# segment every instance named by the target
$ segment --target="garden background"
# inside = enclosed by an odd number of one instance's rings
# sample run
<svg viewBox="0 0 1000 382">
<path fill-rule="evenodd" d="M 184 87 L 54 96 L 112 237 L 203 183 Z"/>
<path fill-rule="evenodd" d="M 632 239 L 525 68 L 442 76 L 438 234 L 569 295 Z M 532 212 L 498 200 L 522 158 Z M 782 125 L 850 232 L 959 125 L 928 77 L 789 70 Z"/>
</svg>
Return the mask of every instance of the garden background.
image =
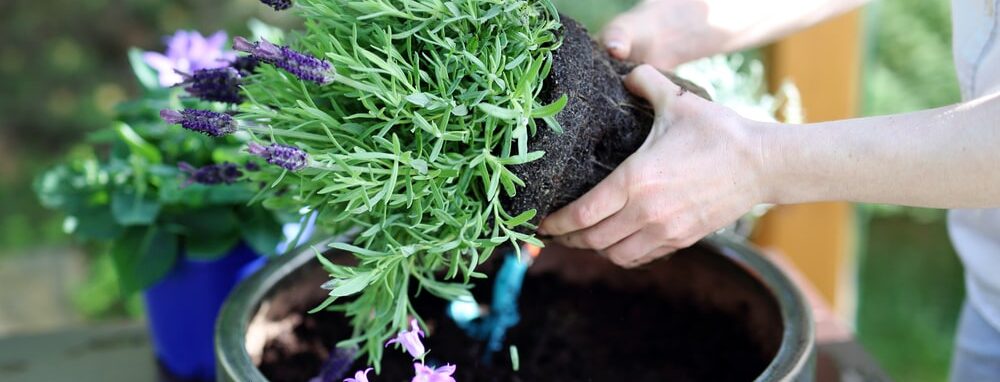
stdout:
<svg viewBox="0 0 1000 382">
<path fill-rule="evenodd" d="M 62 232 L 62 219 L 41 207 L 30 188 L 34 176 L 58 160 L 91 132 L 110 123 L 114 104 L 139 93 L 128 65 L 125 51 L 133 45 L 146 50 L 163 50 L 161 37 L 180 28 L 210 33 L 222 28 L 235 35 L 248 33 L 243 21 L 251 17 L 279 25 L 295 25 L 295 20 L 280 16 L 254 0 L 224 0 L 209 2 L 190 0 L 6 0 L 0 3 L 0 274 L 0 336 L 141 317 L 141 307 L 135 298 L 121 298 L 108 259 L 93 249 L 81 247 Z M 876 206 L 859 206 L 862 234 L 859 280 L 860 294 L 857 327 L 859 339 L 896 380 L 934 381 L 946 379 L 957 313 L 963 297 L 960 265 L 948 241 L 942 211 Z M 950 54 L 949 0 L 878 0 L 866 9 L 865 55 L 861 111 L 866 115 L 901 112 L 943 105 L 959 100 Z M 561 10 L 597 30 L 609 17 L 628 8 L 635 0 L 556 0 Z"/>
</svg>

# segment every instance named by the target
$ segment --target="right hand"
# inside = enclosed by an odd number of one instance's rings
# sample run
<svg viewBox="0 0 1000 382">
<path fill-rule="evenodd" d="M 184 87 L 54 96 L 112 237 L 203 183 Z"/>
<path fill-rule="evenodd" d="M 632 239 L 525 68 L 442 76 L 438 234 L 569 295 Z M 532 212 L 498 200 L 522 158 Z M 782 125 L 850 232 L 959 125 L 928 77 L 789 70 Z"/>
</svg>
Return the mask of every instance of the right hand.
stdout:
<svg viewBox="0 0 1000 382">
<path fill-rule="evenodd" d="M 718 29 L 709 24 L 707 0 L 644 0 L 634 8 L 618 16 L 607 25 L 601 35 L 601 41 L 614 58 L 651 65 L 658 69 L 668 71 L 685 62 L 708 56 L 719 52 L 722 38 Z"/>
</svg>

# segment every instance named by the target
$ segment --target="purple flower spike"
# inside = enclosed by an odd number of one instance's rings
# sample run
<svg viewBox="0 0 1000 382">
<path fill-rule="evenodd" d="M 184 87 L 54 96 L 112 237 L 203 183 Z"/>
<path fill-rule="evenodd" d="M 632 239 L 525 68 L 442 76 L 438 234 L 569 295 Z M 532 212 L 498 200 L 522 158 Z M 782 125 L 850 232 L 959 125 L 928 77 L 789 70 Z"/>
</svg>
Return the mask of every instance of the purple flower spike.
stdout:
<svg viewBox="0 0 1000 382">
<path fill-rule="evenodd" d="M 252 56 L 241 56 L 236 58 L 232 64 L 231 67 L 237 70 L 242 77 L 248 76 L 256 72 L 257 67 L 259 66 L 260 60 Z"/>
<path fill-rule="evenodd" d="M 418 323 L 415 319 L 410 320 L 411 330 L 400 332 L 397 337 L 388 341 L 385 346 L 387 347 L 392 344 L 401 344 L 409 354 L 416 359 L 422 357 L 425 353 L 425 348 L 420 338 L 424 336 L 424 334 L 419 327 Z"/>
<path fill-rule="evenodd" d="M 182 84 L 187 92 L 194 96 L 204 100 L 237 104 L 241 103 L 243 98 L 240 92 L 241 76 L 238 70 L 232 67 L 225 67 L 221 68 L 196 70 L 192 75 L 185 75 L 185 80 Z"/>
<path fill-rule="evenodd" d="M 415 375 L 411 382 L 455 382 L 455 380 L 452 376 L 457 368 L 453 365 L 447 364 L 444 366 L 433 369 L 421 363 L 414 363 Z"/>
<path fill-rule="evenodd" d="M 285 46 L 278 46 L 262 38 L 260 42 L 252 43 L 241 37 L 235 37 L 233 45 L 234 49 L 249 53 L 254 57 L 284 70 L 303 80 L 310 81 L 321 85 L 325 85 L 334 82 L 336 72 L 331 63 L 307 54 L 301 53 Z"/>
<path fill-rule="evenodd" d="M 166 109 L 160 112 L 161 118 L 168 123 L 181 125 L 183 128 L 215 137 L 221 137 L 235 132 L 237 127 L 236 122 L 231 115 L 223 113 L 205 110 L 187 109 L 180 111 Z"/>
<path fill-rule="evenodd" d="M 206 185 L 232 184 L 238 181 L 242 178 L 243 174 L 235 164 L 227 162 L 220 164 L 214 164 L 196 168 L 185 162 L 182 162 L 177 165 L 181 170 L 189 175 L 188 180 L 180 187 L 186 187 L 194 183 Z"/>
<path fill-rule="evenodd" d="M 292 6 L 292 0 L 261 0 L 262 3 L 271 7 L 277 11 L 286 10 Z"/>
<path fill-rule="evenodd" d="M 302 150 L 296 147 L 279 144 L 272 144 L 268 146 L 264 146 L 254 143 L 250 143 L 248 147 L 248 152 L 252 154 L 263 158 L 269 163 L 286 169 L 290 171 L 297 171 L 305 168 L 308 164 L 308 155 Z"/>
<path fill-rule="evenodd" d="M 362 371 L 357 371 L 354 376 L 353 378 L 348 378 L 343 381 L 345 382 L 369 382 L 367 375 L 372 369 L 373 368 L 369 368 Z"/>
</svg>

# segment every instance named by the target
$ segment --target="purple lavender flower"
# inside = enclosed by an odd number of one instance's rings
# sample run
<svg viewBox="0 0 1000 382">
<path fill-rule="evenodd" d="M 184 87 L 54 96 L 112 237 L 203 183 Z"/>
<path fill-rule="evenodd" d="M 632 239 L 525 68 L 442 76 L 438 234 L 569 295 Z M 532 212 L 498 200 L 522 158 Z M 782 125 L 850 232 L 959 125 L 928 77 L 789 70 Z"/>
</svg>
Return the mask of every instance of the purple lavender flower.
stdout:
<svg viewBox="0 0 1000 382">
<path fill-rule="evenodd" d="M 286 169 L 292 171 L 297 171 L 305 168 L 308 164 L 308 156 L 305 152 L 297 147 L 279 144 L 272 144 L 268 146 L 263 146 L 256 143 L 250 143 L 248 146 L 248 152 L 263 158 L 269 163 Z"/>
<path fill-rule="evenodd" d="M 183 75 L 185 79 L 181 85 L 185 85 L 185 90 L 190 94 L 201 99 L 209 101 L 214 101 L 235 104 L 241 103 L 243 98 L 240 92 L 241 76 L 238 70 L 232 67 L 221 67 L 223 68 L 205 69 L 200 69 L 189 75 Z"/>
<path fill-rule="evenodd" d="M 186 129 L 198 132 L 214 137 L 221 137 L 232 133 L 236 131 L 237 127 L 235 119 L 229 114 L 205 110 L 187 109 L 180 111 L 165 109 L 160 112 L 160 115 L 163 120 L 171 124 L 178 124 Z"/>
<path fill-rule="evenodd" d="M 227 40 L 227 36 L 225 32 L 220 31 L 207 38 L 194 31 L 179 30 L 174 35 L 167 38 L 167 50 L 164 54 L 156 52 L 143 52 L 143 58 L 146 63 L 158 72 L 160 85 L 164 87 L 170 87 L 182 82 L 184 78 L 178 73 L 191 73 L 200 69 L 208 69 L 228 66 L 236 57 L 234 52 L 223 50 Z"/>
<path fill-rule="evenodd" d="M 248 76 L 254 73 L 260 64 L 260 60 L 252 56 L 238 56 L 235 60 L 231 65 L 231 67 L 237 70 L 242 77 Z"/>
<path fill-rule="evenodd" d="M 411 319 L 410 324 L 412 330 L 406 331 L 402 331 L 394 338 L 388 341 L 385 346 L 387 347 L 392 344 L 401 344 L 411 356 L 415 358 L 419 358 L 423 356 L 425 352 L 425 348 L 420 338 L 424 336 L 424 334 L 421 330 L 416 319 Z"/>
<path fill-rule="evenodd" d="M 206 185 L 228 184 L 232 184 L 240 180 L 243 174 L 235 164 L 227 162 L 220 164 L 214 164 L 196 168 L 185 162 L 181 162 L 177 165 L 182 171 L 188 174 L 188 178 L 181 187 L 187 187 L 194 183 Z"/>
<path fill-rule="evenodd" d="M 303 80 L 310 81 L 324 86 L 334 81 L 336 73 L 331 63 L 313 56 L 296 51 L 286 46 L 278 46 L 262 38 L 260 42 L 252 43 L 241 37 L 235 37 L 233 46 L 236 50 L 250 53 L 253 57 L 285 70 Z"/>
<path fill-rule="evenodd" d="M 356 372 L 353 378 L 348 378 L 343 381 L 345 382 L 369 382 L 367 375 L 374 368 L 368 368 L 364 370 Z"/>
<path fill-rule="evenodd" d="M 292 0 L 261 0 L 262 3 L 271 7 L 277 11 L 286 10 L 292 6 Z"/>
<path fill-rule="evenodd" d="M 411 382 L 455 382 L 455 380 L 452 376 L 456 370 L 456 366 L 449 364 L 436 368 L 432 368 L 420 363 L 414 363 L 415 375 Z"/>
</svg>

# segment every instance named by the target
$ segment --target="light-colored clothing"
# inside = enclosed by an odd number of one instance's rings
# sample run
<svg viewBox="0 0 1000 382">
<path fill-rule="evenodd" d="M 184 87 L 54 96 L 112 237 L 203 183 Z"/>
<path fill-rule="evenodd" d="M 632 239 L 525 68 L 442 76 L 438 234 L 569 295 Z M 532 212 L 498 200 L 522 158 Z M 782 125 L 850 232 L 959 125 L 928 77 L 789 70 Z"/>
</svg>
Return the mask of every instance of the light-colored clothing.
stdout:
<svg viewBox="0 0 1000 382">
<path fill-rule="evenodd" d="M 1000 209 L 964 209 L 950 211 L 949 216 L 949 231 L 954 245 L 964 264 L 967 299 L 959 326 L 952 368 L 951 380 L 956 382 L 973 381 L 1000 381 Z M 971 100 L 1000 91 L 1000 16 L 998 12 L 1000 0 L 953 0 L 952 12 L 953 30 L 953 51 L 956 68 L 964 100 Z M 999 129 L 1000 121 L 996 122 Z"/>
<path fill-rule="evenodd" d="M 963 307 L 959 322 L 959 327 L 955 343 L 955 350 L 950 373 L 950 380 L 956 382 L 997 381 L 1000 376 L 1000 332 L 987 323 L 980 313 L 966 302 Z"/>
</svg>

